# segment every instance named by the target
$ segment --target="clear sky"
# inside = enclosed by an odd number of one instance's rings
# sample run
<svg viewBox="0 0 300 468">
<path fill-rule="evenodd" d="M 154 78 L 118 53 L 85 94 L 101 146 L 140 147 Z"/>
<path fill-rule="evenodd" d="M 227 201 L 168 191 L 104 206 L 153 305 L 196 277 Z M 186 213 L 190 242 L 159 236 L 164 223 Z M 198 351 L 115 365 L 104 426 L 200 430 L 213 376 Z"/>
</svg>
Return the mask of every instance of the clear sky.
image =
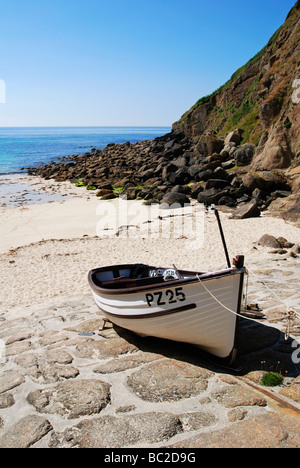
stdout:
<svg viewBox="0 0 300 468">
<path fill-rule="evenodd" d="M 0 126 L 170 126 L 200 98 L 212 92 L 227 81 L 234 72 L 265 46 L 271 36 L 282 24 L 296 0 L 253 0 L 249 2 L 237 0 L 27 0 L 0 0 L 0 98 L 5 89 L 5 103 L 0 101 Z"/>
</svg>

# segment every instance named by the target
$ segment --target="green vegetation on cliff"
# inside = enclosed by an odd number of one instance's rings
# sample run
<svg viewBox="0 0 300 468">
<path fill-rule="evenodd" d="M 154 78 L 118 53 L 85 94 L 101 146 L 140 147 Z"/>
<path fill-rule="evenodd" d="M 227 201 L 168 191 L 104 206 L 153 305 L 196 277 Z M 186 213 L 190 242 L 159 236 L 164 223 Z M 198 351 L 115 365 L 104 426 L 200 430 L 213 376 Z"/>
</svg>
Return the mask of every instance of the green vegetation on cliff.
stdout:
<svg viewBox="0 0 300 468">
<path fill-rule="evenodd" d="M 266 46 L 243 66 L 239 68 L 225 84 L 208 96 L 204 96 L 173 125 L 173 130 L 184 132 L 187 137 L 198 136 L 207 130 L 214 130 L 219 137 L 223 137 L 229 132 L 238 128 L 243 130 L 242 143 L 249 142 L 259 145 L 262 134 L 269 130 L 278 120 L 282 109 L 289 109 L 289 94 L 293 81 L 299 76 L 299 57 L 297 60 L 297 49 L 299 52 L 299 18 L 300 4 L 298 0 L 288 15 L 286 21 L 273 35 Z M 290 124 L 284 128 L 290 128 Z"/>
</svg>

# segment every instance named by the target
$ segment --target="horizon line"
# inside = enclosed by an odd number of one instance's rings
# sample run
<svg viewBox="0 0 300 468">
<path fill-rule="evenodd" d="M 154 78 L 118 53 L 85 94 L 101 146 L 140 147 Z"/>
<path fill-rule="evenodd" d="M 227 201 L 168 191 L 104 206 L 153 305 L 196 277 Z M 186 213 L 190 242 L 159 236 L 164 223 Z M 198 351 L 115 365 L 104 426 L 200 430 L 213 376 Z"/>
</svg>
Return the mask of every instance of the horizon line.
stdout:
<svg viewBox="0 0 300 468">
<path fill-rule="evenodd" d="M 0 128 L 135 128 L 172 128 L 172 125 L 13 125 L 9 126 L 0 126 Z"/>
</svg>

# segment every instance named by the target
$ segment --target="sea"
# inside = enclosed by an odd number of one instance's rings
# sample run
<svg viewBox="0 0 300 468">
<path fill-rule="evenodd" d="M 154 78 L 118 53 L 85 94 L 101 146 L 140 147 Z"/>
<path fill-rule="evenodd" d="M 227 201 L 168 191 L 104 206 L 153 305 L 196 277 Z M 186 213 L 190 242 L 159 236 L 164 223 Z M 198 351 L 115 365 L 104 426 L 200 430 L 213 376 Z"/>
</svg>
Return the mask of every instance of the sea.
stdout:
<svg viewBox="0 0 300 468">
<path fill-rule="evenodd" d="M 128 141 L 132 143 L 140 141 L 153 139 L 163 135 L 171 131 L 171 127 L 21 127 L 2 127 L 0 130 L 0 174 L 6 174 L 27 173 L 26 168 L 32 166 L 36 166 L 42 163 L 47 163 L 61 157 L 87 153 L 93 148 L 101 149 L 110 143 L 124 143 Z"/>
</svg>

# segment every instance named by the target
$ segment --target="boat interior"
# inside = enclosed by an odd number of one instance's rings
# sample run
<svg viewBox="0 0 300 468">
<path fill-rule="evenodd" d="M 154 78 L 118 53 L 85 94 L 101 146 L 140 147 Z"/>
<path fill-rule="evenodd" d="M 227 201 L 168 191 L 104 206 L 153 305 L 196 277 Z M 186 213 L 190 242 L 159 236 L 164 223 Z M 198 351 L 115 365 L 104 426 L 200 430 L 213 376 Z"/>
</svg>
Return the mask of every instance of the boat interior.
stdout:
<svg viewBox="0 0 300 468">
<path fill-rule="evenodd" d="M 178 281 L 188 279 L 197 278 L 196 274 L 202 274 L 195 272 L 178 271 L 176 267 L 170 268 L 160 268 L 142 264 L 134 264 L 130 265 L 120 265 L 100 268 L 92 272 L 92 280 L 94 284 L 100 287 L 110 289 L 122 289 L 161 284 L 167 281 Z"/>
<path fill-rule="evenodd" d="M 181 270 L 177 270 L 175 266 L 171 268 L 160 268 L 142 264 L 135 264 L 131 265 L 121 265 L 99 268 L 90 272 L 90 278 L 94 285 L 102 288 L 111 290 L 128 289 L 143 287 L 148 287 L 165 284 L 167 282 L 171 284 L 186 281 L 197 281 L 200 279 L 208 279 L 212 277 L 221 276 L 225 274 L 229 274 L 230 270 L 225 270 L 217 272 L 207 273 Z"/>
</svg>

